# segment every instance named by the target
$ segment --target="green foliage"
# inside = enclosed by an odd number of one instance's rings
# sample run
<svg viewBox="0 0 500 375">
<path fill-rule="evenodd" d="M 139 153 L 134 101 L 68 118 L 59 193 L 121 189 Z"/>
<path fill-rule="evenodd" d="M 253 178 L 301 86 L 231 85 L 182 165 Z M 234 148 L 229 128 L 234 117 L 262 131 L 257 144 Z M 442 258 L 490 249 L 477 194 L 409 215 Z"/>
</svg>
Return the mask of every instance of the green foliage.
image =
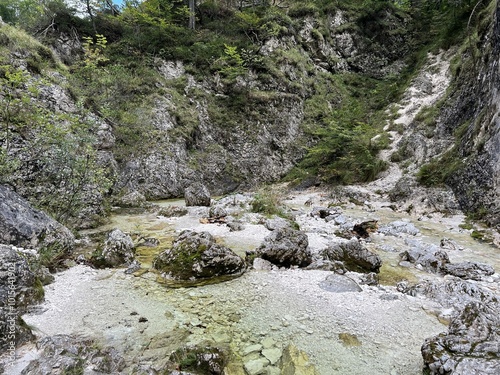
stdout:
<svg viewBox="0 0 500 375">
<path fill-rule="evenodd" d="M 91 70 L 95 70 L 99 66 L 110 60 L 103 54 L 107 44 L 107 40 L 106 37 L 100 34 L 96 34 L 96 40 L 94 43 L 94 39 L 90 37 L 83 37 L 84 41 L 83 46 L 84 53 L 83 64 L 86 69 Z"/>
<path fill-rule="evenodd" d="M 237 47 L 224 44 L 224 56 L 218 59 L 215 64 L 219 73 L 225 78 L 229 81 L 233 81 L 237 77 L 245 74 L 247 69 L 244 66 L 244 61 L 237 49 Z"/>
<path fill-rule="evenodd" d="M 445 184 L 448 178 L 458 172 L 464 165 L 462 160 L 458 156 L 456 152 L 456 148 L 454 148 L 447 152 L 442 156 L 431 161 L 421 167 L 417 174 L 417 178 L 418 182 L 425 186 L 437 186 Z"/>
<path fill-rule="evenodd" d="M 39 90 L 48 83 L 41 80 L 34 80 L 27 72 L 4 64 L 0 69 L 0 94 L 5 100 L 6 105 L 2 106 L 0 113 L 1 132 L 0 141 L 2 164 L 0 168 L 0 182 L 23 186 L 23 188 L 36 187 L 38 194 L 34 199 L 34 204 L 50 213 L 58 220 L 67 222 L 76 217 L 86 203 L 85 194 L 103 194 L 109 187 L 109 181 L 105 176 L 105 171 L 98 165 L 95 145 L 97 141 L 92 134 L 93 124 L 90 120 L 71 114 L 55 113 L 48 109 L 39 98 Z M 29 171 L 29 180 L 21 175 Z"/>
<path fill-rule="evenodd" d="M 267 215 L 274 215 L 283 216 L 284 214 L 283 208 L 281 202 L 277 193 L 269 188 L 264 188 L 259 191 L 251 202 L 252 212 L 261 213 Z"/>
<path fill-rule="evenodd" d="M 375 142 L 371 139 L 380 132 L 386 115 L 381 111 L 397 94 L 395 82 L 390 80 L 379 81 L 351 74 L 343 76 L 325 77 L 313 86 L 315 94 L 306 101 L 304 111 L 304 121 L 309 132 L 317 141 L 293 173 L 297 177 L 303 176 L 318 175 L 325 182 L 347 184 L 357 182 L 370 181 L 386 168 L 386 164 L 376 157 L 379 150 L 388 146 L 389 139 L 383 134 L 377 137 Z"/>
</svg>

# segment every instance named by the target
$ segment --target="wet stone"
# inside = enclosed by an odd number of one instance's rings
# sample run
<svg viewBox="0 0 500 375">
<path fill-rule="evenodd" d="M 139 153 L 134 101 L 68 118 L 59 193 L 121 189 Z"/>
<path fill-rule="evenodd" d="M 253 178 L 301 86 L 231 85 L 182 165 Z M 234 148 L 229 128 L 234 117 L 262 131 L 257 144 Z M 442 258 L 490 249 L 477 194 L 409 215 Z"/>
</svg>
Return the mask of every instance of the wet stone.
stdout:
<svg viewBox="0 0 500 375">
<path fill-rule="evenodd" d="M 248 375 L 255 375 L 266 374 L 266 370 L 265 368 L 269 363 L 268 359 L 262 358 L 258 358 L 260 359 L 251 360 L 245 363 L 244 367 Z"/>
<path fill-rule="evenodd" d="M 282 355 L 282 350 L 278 348 L 273 348 L 269 349 L 264 349 L 262 350 L 262 354 L 268 359 L 271 365 L 273 365 L 277 364 L 280 359 Z"/>
<path fill-rule="evenodd" d="M 242 353 L 245 356 L 252 353 L 256 352 L 260 352 L 262 349 L 262 345 L 258 344 L 254 344 L 256 345 L 252 345 L 245 347 Z"/>
<path fill-rule="evenodd" d="M 327 291 L 335 293 L 354 292 L 361 292 L 362 290 L 360 286 L 356 282 L 350 278 L 346 276 L 337 274 L 332 274 L 327 277 L 324 281 L 320 282 L 319 287 Z"/>
</svg>

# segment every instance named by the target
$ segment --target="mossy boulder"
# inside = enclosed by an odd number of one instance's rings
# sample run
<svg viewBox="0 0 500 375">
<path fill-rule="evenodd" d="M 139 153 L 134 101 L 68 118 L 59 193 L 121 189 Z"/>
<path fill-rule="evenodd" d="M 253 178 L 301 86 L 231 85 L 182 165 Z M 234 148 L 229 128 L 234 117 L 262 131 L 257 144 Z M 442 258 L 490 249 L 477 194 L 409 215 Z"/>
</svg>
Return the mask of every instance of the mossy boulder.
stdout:
<svg viewBox="0 0 500 375">
<path fill-rule="evenodd" d="M 159 254 L 155 259 L 153 263 L 153 267 L 161 272 L 164 277 L 168 279 L 179 280 L 192 280 L 205 279 L 228 275 L 240 275 L 245 269 L 245 263 L 242 258 L 237 255 L 230 249 L 217 243 L 211 234 L 207 232 L 196 232 L 185 229 L 173 243 L 172 247 Z"/>
<path fill-rule="evenodd" d="M 181 348 L 172 353 L 169 359 L 172 364 L 184 374 L 209 375 L 215 375 L 222 374 L 227 361 L 227 356 L 222 349 L 216 347 L 206 346 L 194 346 Z"/>
</svg>

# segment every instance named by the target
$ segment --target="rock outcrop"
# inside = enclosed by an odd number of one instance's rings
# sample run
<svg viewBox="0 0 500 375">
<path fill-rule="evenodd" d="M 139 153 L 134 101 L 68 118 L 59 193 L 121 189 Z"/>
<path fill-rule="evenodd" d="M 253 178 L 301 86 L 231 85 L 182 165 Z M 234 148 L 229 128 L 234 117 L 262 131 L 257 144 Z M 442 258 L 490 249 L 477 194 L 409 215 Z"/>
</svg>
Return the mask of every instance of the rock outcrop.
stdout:
<svg viewBox="0 0 500 375">
<path fill-rule="evenodd" d="M 358 272 L 379 272 L 382 262 L 381 258 L 376 254 L 367 249 L 356 239 L 352 239 L 348 241 L 332 244 L 320 254 L 326 259 L 330 261 L 338 261 L 342 262 L 347 270 Z"/>
<path fill-rule="evenodd" d="M 236 276 L 241 274 L 245 269 L 245 264 L 244 260 L 227 247 L 217 244 L 211 234 L 207 232 L 198 233 L 190 230 L 184 230 L 174 242 L 171 248 L 166 250 L 158 255 L 153 262 L 153 267 L 161 272 L 165 278 L 182 281 L 193 281 L 203 279 L 208 279 L 220 276 Z"/>
<path fill-rule="evenodd" d="M 303 232 L 286 227 L 273 230 L 264 240 L 264 241 L 259 248 L 257 248 L 254 255 L 281 267 L 289 267 L 293 266 L 306 267 L 312 262 L 312 255 L 308 247 L 308 236 Z"/>
<path fill-rule="evenodd" d="M 201 183 L 194 183 L 185 189 L 184 195 L 186 206 L 210 206 L 211 201 L 210 194 L 206 186 Z"/>
<path fill-rule="evenodd" d="M 29 203 L 7 186 L 0 185 L 0 243 L 9 244 L 21 247 L 35 249 L 51 249 L 60 253 L 68 253 L 74 248 L 74 236 L 66 227 L 51 218 L 43 212 L 32 207 Z"/>
<path fill-rule="evenodd" d="M 422 354 L 425 366 L 431 374 L 454 374 L 458 375 L 477 374 L 493 375 L 500 373 L 500 317 L 498 313 L 500 304 L 496 296 L 485 300 L 470 302 L 465 305 L 458 315 L 453 318 L 446 333 L 427 339 L 422 346 Z"/>
<path fill-rule="evenodd" d="M 38 347 L 41 352 L 40 356 L 34 360 L 23 370 L 22 374 L 27 375 L 51 374 L 55 375 L 74 374 L 119 374 L 125 367 L 125 361 L 121 355 L 113 348 L 106 348 L 100 349 L 98 343 L 94 341 L 66 335 L 57 335 L 44 338 L 38 343 Z"/>
<path fill-rule="evenodd" d="M 120 229 L 116 229 L 108 233 L 108 234 L 97 263 L 102 266 L 112 267 L 127 266 L 133 262 L 135 253 L 135 248 L 132 239 L 129 235 L 124 233 Z"/>
</svg>

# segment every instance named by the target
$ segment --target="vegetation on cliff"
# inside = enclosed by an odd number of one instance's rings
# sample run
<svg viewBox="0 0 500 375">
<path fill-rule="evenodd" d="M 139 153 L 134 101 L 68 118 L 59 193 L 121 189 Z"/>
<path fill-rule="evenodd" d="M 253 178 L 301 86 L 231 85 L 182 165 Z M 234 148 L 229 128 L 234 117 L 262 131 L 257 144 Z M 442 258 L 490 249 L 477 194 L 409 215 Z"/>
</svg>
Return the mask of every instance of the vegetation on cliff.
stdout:
<svg viewBox="0 0 500 375">
<path fill-rule="evenodd" d="M 175 154 L 175 149 L 165 150 L 167 143 L 181 142 L 189 160 L 182 175 L 206 179 L 214 156 L 224 158 L 224 167 L 211 172 L 222 184 L 221 192 L 244 185 L 252 169 L 239 166 L 235 156 L 242 152 L 231 137 L 244 135 L 254 144 L 261 142 L 263 129 L 294 108 L 293 121 L 299 122 L 298 134 L 287 135 L 293 142 L 283 142 L 280 134 L 271 134 L 272 159 L 288 158 L 293 160 L 278 165 L 268 181 L 289 173 L 288 180 L 336 183 L 352 183 L 372 180 L 386 165 L 376 158 L 378 151 L 387 146 L 389 140 L 383 129 L 388 115 L 385 110 L 401 93 L 428 51 L 449 47 L 464 39 L 477 26 L 468 24 L 470 14 L 475 4 L 462 1 L 405 1 L 367 0 L 362 2 L 313 0 L 302 2 L 292 0 L 254 3 L 210 0 L 196 3 L 195 24 L 186 2 L 170 0 L 131 1 L 119 9 L 106 1 L 91 2 L 81 13 L 63 1 L 1 0 L 0 14 L 5 21 L 23 28 L 43 43 L 36 42 L 25 34 L 8 26 L 0 27 L 2 96 L 9 104 L 2 114 L 2 181 L 19 187 L 31 178 L 34 185 L 50 183 L 37 197 L 37 204 L 64 221 L 81 214 L 81 206 L 90 199 L 98 206 L 117 176 L 98 156 L 103 147 L 96 135 L 103 122 L 110 126 L 114 141 L 108 145 L 120 168 L 155 149 Z M 44 80 L 57 83 L 69 91 L 77 107 L 70 113 L 56 111 L 37 99 L 36 91 L 45 85 Z M 42 163 L 38 155 L 58 160 L 59 169 L 52 172 L 47 167 L 17 175 L 18 181 L 12 179 L 15 170 L 22 170 L 20 154 L 12 149 L 12 138 L 22 139 L 24 150 L 44 150 L 31 157 Z M 161 111 L 167 111 L 173 126 L 163 129 L 152 119 Z M 179 62 L 181 69 L 167 79 L 162 71 L 165 61 Z M 127 186 L 116 184 L 113 193 L 119 193 Z M 256 180 L 266 181 L 265 169 Z M 432 166 L 420 172 L 423 179 Z M 161 195 L 146 191 L 147 198 Z M 56 49 L 58 57 L 54 57 L 49 47 Z M 9 108 L 17 109 L 14 117 Z M 25 60 L 26 66 L 15 66 Z"/>
</svg>

